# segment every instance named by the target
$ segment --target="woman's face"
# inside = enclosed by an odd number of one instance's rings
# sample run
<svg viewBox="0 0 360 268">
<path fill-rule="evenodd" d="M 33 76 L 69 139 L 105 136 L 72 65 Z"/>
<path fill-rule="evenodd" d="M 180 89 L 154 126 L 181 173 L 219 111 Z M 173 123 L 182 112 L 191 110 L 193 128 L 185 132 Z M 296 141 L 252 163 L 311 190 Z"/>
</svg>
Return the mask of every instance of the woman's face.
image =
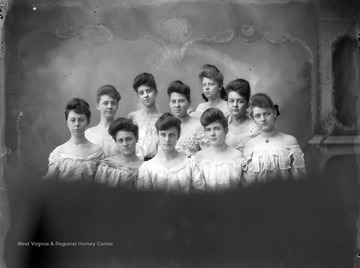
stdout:
<svg viewBox="0 0 360 268">
<path fill-rule="evenodd" d="M 187 115 L 187 111 L 189 107 L 190 104 L 185 95 L 174 92 L 170 94 L 170 101 L 169 105 L 172 113 L 175 117 L 180 118 L 182 118 Z"/>
<path fill-rule="evenodd" d="M 69 112 L 68 117 L 66 123 L 67 127 L 68 127 L 71 134 L 71 135 L 78 136 L 82 136 L 87 128 L 88 124 L 88 122 L 87 118 L 85 114 L 79 114 L 75 112 L 73 110 Z"/>
<path fill-rule="evenodd" d="M 141 85 L 140 87 L 139 85 L 137 92 L 138 92 L 138 96 L 142 104 L 147 107 L 151 107 L 155 105 L 156 95 L 157 97 L 157 91 L 154 89 L 146 85 Z"/>
<path fill-rule="evenodd" d="M 160 130 L 158 131 L 159 139 L 159 144 L 161 148 L 164 152 L 170 152 L 174 150 L 175 150 L 175 148 L 179 135 L 178 131 L 176 127 L 172 127 L 166 130 Z"/>
<path fill-rule="evenodd" d="M 117 100 L 108 95 L 102 95 L 99 102 L 96 106 L 97 108 L 100 112 L 101 116 L 108 118 L 114 118 L 116 113 L 118 109 L 118 105 Z"/>
<path fill-rule="evenodd" d="M 134 154 L 135 154 L 136 146 L 137 141 L 135 136 L 133 132 L 127 131 L 121 131 L 123 130 L 116 132 L 116 142 L 118 147 L 123 155 L 130 156 Z"/>
<path fill-rule="evenodd" d="M 235 117 L 240 117 L 244 116 L 248 107 L 248 103 L 245 98 L 241 95 L 234 91 L 231 91 L 228 95 L 228 102 L 227 102 L 229 110 L 231 115 Z"/>
<path fill-rule="evenodd" d="M 210 100 L 218 98 L 220 95 L 220 89 L 218 83 L 215 81 L 206 77 L 205 76 L 202 80 L 202 89 L 205 96 L 207 98 Z"/>
<path fill-rule="evenodd" d="M 254 107 L 253 109 L 252 107 L 253 118 L 255 122 L 258 126 L 261 131 L 264 132 L 269 132 L 273 130 L 275 126 L 275 120 L 276 116 L 272 108 L 266 108 Z"/>
<path fill-rule="evenodd" d="M 203 128 L 205 129 L 205 134 L 208 139 L 211 146 L 219 146 L 225 144 L 225 140 L 227 132 L 225 130 L 223 126 L 220 122 L 216 121 Z"/>
</svg>

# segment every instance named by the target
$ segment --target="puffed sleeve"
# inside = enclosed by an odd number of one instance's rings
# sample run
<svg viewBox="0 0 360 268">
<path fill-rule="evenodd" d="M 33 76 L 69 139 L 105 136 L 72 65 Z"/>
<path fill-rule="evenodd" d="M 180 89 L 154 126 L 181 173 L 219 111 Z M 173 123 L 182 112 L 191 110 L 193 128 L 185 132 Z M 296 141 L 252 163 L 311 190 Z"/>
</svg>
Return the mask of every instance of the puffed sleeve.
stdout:
<svg viewBox="0 0 360 268">
<path fill-rule="evenodd" d="M 191 176 L 192 180 L 191 185 L 191 192 L 206 192 L 206 185 L 205 180 L 203 176 L 200 168 L 198 164 L 197 163 L 196 158 L 194 155 L 192 158 L 191 156 L 189 163 L 191 170 Z"/>
<path fill-rule="evenodd" d="M 291 165 L 290 172 L 294 180 L 295 179 L 299 179 L 304 177 L 305 175 L 306 177 L 306 169 L 305 165 L 304 154 L 301 149 L 300 146 L 295 146 L 292 148 L 291 149 L 289 157 L 291 162 Z"/>
<path fill-rule="evenodd" d="M 140 167 L 136 184 L 136 189 L 140 191 L 143 191 L 150 190 L 154 187 L 152 187 L 151 174 L 151 169 L 150 171 L 151 166 L 149 165 L 149 161 L 145 161 Z"/>
<path fill-rule="evenodd" d="M 242 166 L 243 172 L 242 178 L 243 177 L 242 181 L 248 185 L 250 185 L 256 183 L 257 179 L 257 175 L 258 173 L 254 171 L 251 167 L 251 163 L 253 154 L 253 151 L 247 148 L 244 151 L 244 161 Z"/>
<path fill-rule="evenodd" d="M 59 177 L 60 170 L 61 160 L 60 154 L 55 150 L 49 154 L 49 161 L 47 174 L 42 178 L 46 179 L 55 179 Z"/>
</svg>

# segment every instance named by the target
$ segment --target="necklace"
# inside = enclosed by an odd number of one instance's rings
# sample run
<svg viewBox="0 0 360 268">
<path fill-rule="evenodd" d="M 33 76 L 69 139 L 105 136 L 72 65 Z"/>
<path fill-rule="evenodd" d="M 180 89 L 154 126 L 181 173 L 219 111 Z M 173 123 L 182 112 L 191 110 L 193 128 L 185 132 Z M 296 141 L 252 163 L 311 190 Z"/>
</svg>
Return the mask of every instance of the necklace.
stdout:
<svg viewBox="0 0 360 268">
<path fill-rule="evenodd" d="M 265 143 L 269 143 L 270 139 L 275 136 L 275 135 L 277 132 L 276 130 L 273 134 L 268 137 L 265 137 L 265 136 L 261 134 L 261 136 L 265 139 Z"/>
</svg>

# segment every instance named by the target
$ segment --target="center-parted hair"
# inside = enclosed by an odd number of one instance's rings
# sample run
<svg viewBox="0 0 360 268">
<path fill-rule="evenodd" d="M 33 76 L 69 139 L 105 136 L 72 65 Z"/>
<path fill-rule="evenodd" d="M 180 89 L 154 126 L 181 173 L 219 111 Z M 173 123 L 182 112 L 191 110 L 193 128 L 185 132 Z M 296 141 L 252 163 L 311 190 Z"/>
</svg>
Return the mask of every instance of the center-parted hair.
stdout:
<svg viewBox="0 0 360 268">
<path fill-rule="evenodd" d="M 86 118 L 87 118 L 88 124 L 90 123 L 91 113 L 89 104 L 84 99 L 78 98 L 74 98 L 68 102 L 65 109 L 65 117 L 66 121 L 67 121 L 69 113 L 72 111 L 78 114 L 85 114 Z"/>
<path fill-rule="evenodd" d="M 121 117 L 116 119 L 110 124 L 108 131 L 108 132 L 116 142 L 116 136 L 117 132 L 122 131 L 132 132 L 134 135 L 136 139 L 137 142 L 138 140 L 139 130 L 138 125 L 134 123 L 131 119 Z"/>
<path fill-rule="evenodd" d="M 186 84 L 179 80 L 177 80 L 169 84 L 167 91 L 167 93 L 170 99 L 172 93 L 177 93 L 185 96 L 188 101 L 190 102 L 190 87 Z"/>
<path fill-rule="evenodd" d="M 114 99 L 119 103 L 120 99 L 121 101 L 121 96 L 120 94 L 114 86 L 108 84 L 100 87 L 97 92 L 97 102 L 98 104 L 100 100 L 103 95 L 107 95 Z"/>
<path fill-rule="evenodd" d="M 205 127 L 211 124 L 211 123 L 218 122 L 222 125 L 226 132 L 228 129 L 228 124 L 227 120 L 222 111 L 217 108 L 210 108 L 206 110 L 205 110 L 201 116 L 200 118 L 200 122 L 203 127 Z"/>
<path fill-rule="evenodd" d="M 252 96 L 249 103 L 250 105 L 251 110 L 253 110 L 254 107 L 257 107 L 265 109 L 269 108 L 273 110 L 274 110 L 276 117 L 280 115 L 279 108 L 279 106 L 273 103 L 272 99 L 266 94 L 264 93 L 257 93 Z"/>
<path fill-rule="evenodd" d="M 145 85 L 157 91 L 157 88 L 154 76 L 152 74 L 144 72 L 136 76 L 133 82 L 133 88 L 137 94 L 138 91 L 138 87 Z"/>
<path fill-rule="evenodd" d="M 214 80 L 218 85 L 220 89 L 220 95 L 221 99 L 225 99 L 226 97 L 226 92 L 223 86 L 223 79 L 224 79 L 223 75 L 217 67 L 213 65 L 209 64 L 204 64 L 206 65 L 203 65 L 201 70 L 198 75 L 199 79 L 202 81 L 205 77 L 209 79 Z M 205 101 L 208 101 L 208 97 L 207 99 L 203 93 L 202 96 Z"/>
<path fill-rule="evenodd" d="M 229 94 L 229 93 L 233 91 L 237 93 L 245 98 L 248 103 L 250 99 L 251 90 L 249 82 L 247 80 L 239 78 L 240 79 L 236 79 L 228 83 L 226 87 L 227 99 Z"/>
<path fill-rule="evenodd" d="M 180 136 L 181 130 L 181 121 L 177 118 L 172 115 L 173 114 L 167 113 L 165 113 L 160 116 L 160 118 L 155 122 L 155 126 L 158 132 L 160 131 L 167 130 L 175 126 L 178 132 L 178 136 Z"/>
</svg>

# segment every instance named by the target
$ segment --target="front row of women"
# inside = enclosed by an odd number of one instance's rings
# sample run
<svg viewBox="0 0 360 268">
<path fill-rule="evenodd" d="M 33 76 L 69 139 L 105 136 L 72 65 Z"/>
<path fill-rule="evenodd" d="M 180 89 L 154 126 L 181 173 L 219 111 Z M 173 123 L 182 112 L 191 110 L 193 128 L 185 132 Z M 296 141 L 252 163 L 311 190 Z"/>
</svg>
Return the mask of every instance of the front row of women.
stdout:
<svg viewBox="0 0 360 268">
<path fill-rule="evenodd" d="M 109 133 L 115 141 L 120 150 L 119 154 L 104 159 L 101 148 L 89 142 L 84 135 L 86 129 L 90 121 L 90 113 L 89 106 L 84 100 L 74 99 L 68 103 L 65 114 L 66 122 L 71 134 L 70 140 L 57 148 L 49 155 L 49 168 L 46 178 L 56 178 L 69 181 L 93 181 L 115 187 L 119 186 L 130 189 L 176 192 L 209 191 L 221 191 L 243 187 L 253 184 L 261 184 L 278 179 L 287 180 L 300 178 L 305 175 L 305 166 L 303 154 L 296 139 L 292 136 L 278 131 L 275 126 L 275 121 L 279 113 L 277 107 L 266 94 L 257 93 L 250 100 L 250 106 L 253 119 L 259 128 L 260 134 L 248 140 L 245 145 L 243 151 L 233 148 L 226 143 L 226 137 L 229 130 L 227 118 L 218 108 L 209 108 L 201 115 L 200 122 L 204 129 L 205 135 L 208 141 L 208 147 L 189 157 L 175 149 L 181 133 L 181 120 L 166 112 L 157 120 L 155 125 L 158 137 L 159 149 L 156 155 L 148 161 L 138 158 L 135 152 L 139 133 L 139 128 L 131 119 L 119 118 L 112 122 L 109 128 Z"/>
</svg>

